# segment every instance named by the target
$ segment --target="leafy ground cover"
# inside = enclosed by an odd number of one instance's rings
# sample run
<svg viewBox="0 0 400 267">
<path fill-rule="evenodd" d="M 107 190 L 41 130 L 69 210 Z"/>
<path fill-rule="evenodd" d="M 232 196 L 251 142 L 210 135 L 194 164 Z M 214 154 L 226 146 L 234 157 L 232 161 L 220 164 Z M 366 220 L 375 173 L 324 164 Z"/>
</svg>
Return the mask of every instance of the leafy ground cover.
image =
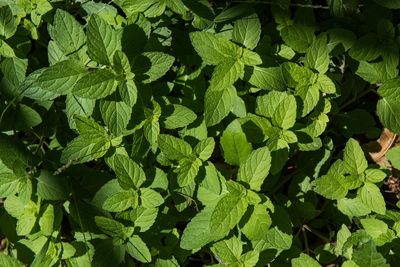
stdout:
<svg viewBox="0 0 400 267">
<path fill-rule="evenodd" d="M 328 266 L 365 267 L 398 266 L 400 259 L 400 215 L 398 197 L 399 191 L 400 148 L 397 136 L 400 132 L 400 81 L 398 77 L 400 2 L 396 0 L 263 1 L 139 0 L 94 1 L 90 0 L 0 0 L 0 130 L 0 266 L 155 266 L 159 267 L 182 266 Z"/>
</svg>

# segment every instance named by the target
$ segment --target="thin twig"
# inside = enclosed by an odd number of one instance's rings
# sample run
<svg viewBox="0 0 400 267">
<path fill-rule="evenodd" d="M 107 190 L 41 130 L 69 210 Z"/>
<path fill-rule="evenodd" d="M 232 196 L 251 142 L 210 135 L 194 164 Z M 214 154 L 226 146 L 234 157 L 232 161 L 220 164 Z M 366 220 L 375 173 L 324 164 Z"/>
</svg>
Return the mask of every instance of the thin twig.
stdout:
<svg viewBox="0 0 400 267">
<path fill-rule="evenodd" d="M 371 92 L 373 92 L 378 86 L 374 84 L 372 85 L 358 95 L 356 95 L 345 103 L 339 107 L 339 110 L 341 110 L 352 104 L 353 102 L 357 101 L 357 100 Z"/>
<path fill-rule="evenodd" d="M 322 240 L 326 242 L 326 243 L 330 243 L 331 241 L 326 237 L 318 231 L 309 227 L 309 226 L 305 224 L 304 226 L 303 224 L 303 229 L 304 229 L 310 232 L 321 239 Z"/>
</svg>

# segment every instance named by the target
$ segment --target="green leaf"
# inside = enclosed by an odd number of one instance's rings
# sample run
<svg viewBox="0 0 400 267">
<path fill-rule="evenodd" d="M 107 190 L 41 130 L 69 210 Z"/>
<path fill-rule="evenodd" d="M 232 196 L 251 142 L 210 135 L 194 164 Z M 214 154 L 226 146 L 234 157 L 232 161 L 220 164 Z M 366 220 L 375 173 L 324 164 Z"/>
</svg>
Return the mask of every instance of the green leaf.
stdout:
<svg viewBox="0 0 400 267">
<path fill-rule="evenodd" d="M 233 40 L 237 42 L 242 44 L 249 49 L 254 49 L 257 45 L 259 41 L 261 33 L 261 26 L 260 22 L 256 13 L 251 15 L 240 19 L 235 22 L 232 35 Z"/>
<path fill-rule="evenodd" d="M 272 91 L 266 95 L 262 95 L 257 97 L 256 102 L 256 114 L 264 116 L 270 118 L 272 118 L 280 103 L 289 95 L 285 94 L 287 93 L 281 92 Z"/>
<path fill-rule="evenodd" d="M 393 132 L 397 134 L 400 134 L 400 118 L 398 115 L 400 111 L 400 102 L 398 101 L 393 100 L 389 98 L 383 98 L 378 101 L 377 108 L 377 113 L 380 120 L 385 127 L 389 129 Z"/>
<path fill-rule="evenodd" d="M 301 253 L 300 256 L 291 260 L 291 263 L 293 267 L 301 267 L 305 266 L 314 267 L 321 267 L 321 265 L 314 259 L 308 255 L 303 253 Z"/>
<path fill-rule="evenodd" d="M 94 219 L 96 224 L 99 228 L 102 231 L 107 234 L 111 236 L 116 236 L 122 239 L 126 239 L 126 227 L 121 223 L 115 220 L 108 218 L 100 216 L 95 216 Z"/>
<path fill-rule="evenodd" d="M 246 237 L 251 240 L 258 240 L 263 239 L 266 235 L 270 226 L 271 226 L 272 222 L 272 221 L 267 211 L 267 209 L 266 205 L 258 204 L 256 205 L 255 205 L 253 210 L 248 220 L 241 229 L 241 230 Z"/>
<path fill-rule="evenodd" d="M 279 67 L 271 67 L 267 68 L 259 67 L 255 66 L 249 79 L 249 83 L 258 88 L 263 89 L 274 91 L 274 90 L 278 91 L 282 91 L 286 89 L 285 85 L 285 81 L 283 76 L 282 69 Z"/>
<path fill-rule="evenodd" d="M 117 50 L 121 50 L 120 36 L 118 34 L 107 22 L 97 15 L 92 15 L 89 20 L 87 27 L 87 39 L 88 53 L 89 57 L 98 63 L 106 65 L 110 65 L 114 54 Z"/>
<path fill-rule="evenodd" d="M 134 235 L 130 237 L 129 237 L 128 241 L 126 244 L 126 249 L 129 255 L 141 262 L 146 263 L 151 262 L 152 259 L 151 254 L 147 246 L 138 235 Z"/>
<path fill-rule="evenodd" d="M 364 155 L 364 153 L 359 144 L 355 139 L 351 138 L 352 139 L 349 139 L 344 150 L 344 154 L 343 159 L 345 164 L 347 168 L 351 173 L 360 174 L 364 172 L 367 169 L 368 165 L 367 161 Z"/>
<path fill-rule="evenodd" d="M 295 25 L 291 25 L 284 27 L 281 31 L 281 36 L 284 41 L 287 45 L 293 49 L 298 52 L 304 53 L 310 46 L 314 42 L 315 38 L 314 31 L 309 27 L 305 25 L 297 24 Z"/>
<path fill-rule="evenodd" d="M 67 55 L 78 50 L 83 47 L 86 42 L 86 37 L 82 27 L 79 23 L 72 15 L 65 11 L 61 9 L 57 9 L 54 16 L 53 20 L 53 24 L 50 29 L 49 33 L 51 37 L 57 44 L 64 54 Z"/>
<path fill-rule="evenodd" d="M 167 158 L 171 160 L 179 160 L 191 154 L 192 153 L 192 149 L 188 143 L 183 140 L 173 136 L 165 134 L 160 134 L 158 138 L 158 142 L 160 150 L 164 153 Z"/>
<path fill-rule="evenodd" d="M 54 206 L 50 204 L 48 204 L 42 214 L 39 220 L 39 224 L 41 232 L 44 235 L 49 236 L 51 235 L 53 231 L 54 217 L 55 217 L 54 212 Z"/>
<path fill-rule="evenodd" d="M 239 78 L 243 77 L 244 73 L 244 63 L 240 60 L 231 60 L 229 59 L 217 65 L 215 68 L 210 81 L 210 86 L 208 90 L 223 90 L 233 85 Z"/>
<path fill-rule="evenodd" d="M 179 161 L 179 166 L 177 170 L 178 173 L 177 178 L 178 184 L 180 187 L 184 187 L 189 185 L 194 184 L 195 178 L 197 175 L 199 171 L 199 169 L 202 164 L 201 160 L 193 156 L 191 157 L 183 158 L 183 159 Z"/>
<path fill-rule="evenodd" d="M 141 188 L 140 191 L 140 198 L 142 206 L 148 209 L 151 209 L 159 206 L 163 204 L 164 202 L 164 200 L 162 196 L 156 191 L 152 189 L 146 188 Z"/>
<path fill-rule="evenodd" d="M 312 44 L 308 49 L 305 58 L 305 66 L 315 70 L 322 74 L 324 74 L 328 69 L 330 61 L 329 56 L 329 51 L 327 45 L 327 37 L 326 35 L 322 35 L 312 43 Z"/>
<path fill-rule="evenodd" d="M 43 90 L 50 91 L 61 95 L 68 94 L 75 85 L 80 78 L 84 75 L 85 71 L 83 64 L 77 61 L 73 60 L 66 60 L 57 63 L 45 69 L 40 73 L 35 82 L 29 87 L 38 87 Z"/>
<path fill-rule="evenodd" d="M 95 107 L 96 101 L 91 99 L 77 97 L 71 94 L 68 94 L 66 100 L 66 113 L 68 121 L 69 124 L 72 129 L 76 129 L 75 119 L 75 115 L 80 115 L 86 117 L 87 117 L 91 116 Z"/>
<path fill-rule="evenodd" d="M 385 201 L 378 187 L 372 183 L 366 182 L 363 187 L 360 188 L 359 194 L 361 201 L 369 208 L 373 211 L 379 214 L 385 214 L 386 210 L 386 206 Z"/>
<path fill-rule="evenodd" d="M 176 104 L 169 106 L 166 107 L 168 113 L 170 107 L 171 109 L 172 107 L 172 113 L 165 117 L 163 121 L 166 129 L 174 129 L 188 126 L 188 125 L 196 120 L 197 116 L 192 110 L 184 106 Z"/>
<path fill-rule="evenodd" d="M 387 267 L 391 265 L 387 264 L 386 260 L 376 249 L 376 247 L 372 241 L 369 241 L 353 252 L 352 259 L 358 266 L 368 266 Z"/>
<path fill-rule="evenodd" d="M 212 253 L 220 260 L 218 261 L 222 261 L 222 264 L 226 264 L 238 262 L 243 251 L 242 244 L 241 240 L 234 236 L 231 238 L 226 240 L 222 240 L 214 244 L 211 248 Z"/>
<path fill-rule="evenodd" d="M 238 46 L 227 40 L 223 38 L 208 32 L 193 32 L 189 34 L 192 44 L 197 52 L 206 64 L 213 65 L 217 65 L 227 60 L 232 59 L 236 59 L 240 54 L 240 50 Z"/>
<path fill-rule="evenodd" d="M 380 86 L 378 90 L 378 94 L 382 97 L 388 99 L 396 101 L 399 101 L 400 99 L 400 91 L 399 93 L 400 87 L 400 80 L 399 78 L 395 78 L 387 81 Z"/>
<path fill-rule="evenodd" d="M 394 147 L 389 150 L 388 151 L 385 155 L 386 158 L 390 161 L 391 165 L 397 169 L 400 169 L 400 147 Z"/>
<path fill-rule="evenodd" d="M 0 197 L 5 198 L 9 196 L 13 195 L 17 192 L 18 186 L 20 182 L 18 178 L 15 174 L 7 172 L 5 173 L 1 172 L 0 175 L 1 179 L 0 180 Z"/>
<path fill-rule="evenodd" d="M 282 231 L 276 226 L 275 226 L 268 231 L 263 243 L 264 243 L 264 247 L 271 248 L 278 250 L 286 250 L 290 248 L 292 244 L 292 239 L 294 238 L 290 235 Z"/>
<path fill-rule="evenodd" d="M 72 90 L 72 94 L 82 98 L 97 99 L 103 98 L 111 94 L 116 90 L 117 86 L 117 82 L 115 73 L 110 70 L 106 69 L 102 69 L 87 73 L 81 78 L 77 81 Z"/>
<path fill-rule="evenodd" d="M 256 191 L 261 190 L 261 185 L 263 184 L 264 180 L 268 174 L 271 166 L 271 155 L 269 150 L 266 146 L 252 151 L 248 158 L 241 164 L 238 173 L 238 181 L 242 181 L 248 184 L 250 188 Z"/>
<path fill-rule="evenodd" d="M 296 87 L 296 91 L 295 94 L 299 96 L 302 100 L 303 101 L 302 114 L 301 116 L 303 117 L 310 113 L 317 105 L 320 98 L 319 88 L 315 83 L 314 85 L 308 86 L 300 85 Z"/>
<path fill-rule="evenodd" d="M 95 122 L 93 118 L 88 118 L 83 116 L 77 115 L 75 115 L 75 121 L 77 129 L 79 132 L 81 137 L 92 140 L 92 142 L 95 142 L 99 140 L 106 140 L 108 139 L 108 135 L 106 130 L 96 122 Z"/>
<path fill-rule="evenodd" d="M 218 233 L 211 233 L 209 225 L 213 211 L 213 208 L 207 207 L 198 213 L 193 217 L 184 230 L 180 243 L 180 247 L 184 249 L 189 250 L 200 248 L 210 242 L 215 238 Z"/>
<path fill-rule="evenodd" d="M 24 266 L 21 262 L 14 258 L 10 256 L 5 254 L 6 253 L 0 253 L 0 266 L 15 267 L 22 267 Z"/>
<path fill-rule="evenodd" d="M 67 145 L 62 152 L 61 161 L 63 163 L 67 163 L 71 161 L 79 163 L 87 162 L 103 156 L 107 152 L 110 147 L 110 143 L 108 142 L 100 141 L 96 143 L 93 143 L 93 140 L 80 137 L 77 137 L 67 144 Z"/>
<path fill-rule="evenodd" d="M 293 126 L 296 121 L 296 113 L 297 107 L 295 97 L 291 95 L 289 95 L 283 99 L 277 106 L 275 111 L 273 114 L 272 119 L 274 123 L 275 124 L 283 129 L 289 129 Z"/>
<path fill-rule="evenodd" d="M 38 180 L 37 187 L 37 195 L 46 200 L 64 200 L 68 198 L 69 192 L 67 182 L 63 176 L 58 176 L 54 175 L 49 171 L 43 169 L 37 179 Z"/>
<path fill-rule="evenodd" d="M 215 146 L 215 142 L 213 138 L 211 137 L 209 137 L 205 139 L 200 141 L 195 147 L 193 151 L 194 153 L 198 155 L 199 159 L 200 159 L 203 161 L 204 161 L 208 160 L 211 156 L 214 150 Z"/>
<path fill-rule="evenodd" d="M 139 188 L 143 183 L 146 179 L 145 173 L 141 167 L 131 159 L 128 156 L 117 154 L 114 157 L 114 169 L 118 179 L 118 181 L 123 188 L 128 189 L 132 189 Z"/>
<path fill-rule="evenodd" d="M 130 106 L 123 102 L 118 101 L 100 100 L 100 109 L 101 115 L 105 124 L 115 136 L 120 136 L 126 128 L 131 117 L 132 110 Z"/>
<path fill-rule="evenodd" d="M 134 191 L 128 190 L 130 191 L 126 191 L 118 192 L 114 194 L 107 198 L 103 204 L 103 209 L 112 212 L 119 212 L 132 208 L 136 207 L 138 203 L 138 197 L 136 192 Z"/>
<path fill-rule="evenodd" d="M 380 53 L 379 46 L 379 40 L 376 35 L 377 34 L 371 33 L 366 35 L 365 35 L 356 41 L 356 42 L 351 48 L 349 52 L 349 55 L 353 58 L 359 61 L 370 61 L 374 60 L 379 57 Z"/>
<path fill-rule="evenodd" d="M 13 13 L 10 7 L 11 6 L 6 5 L 1 7 L 0 8 L 0 35 L 4 37 L 7 39 L 14 35 L 17 29 L 18 24 L 19 22 L 16 17 L 14 17 Z"/>
<path fill-rule="evenodd" d="M 355 217 L 364 216 L 370 213 L 371 213 L 371 209 L 365 204 L 361 201 L 360 197 L 358 197 L 351 199 L 343 198 L 338 200 L 338 204 L 337 205 L 339 210 L 344 214 L 350 217 Z"/>
<path fill-rule="evenodd" d="M 314 191 L 328 199 L 336 199 L 338 200 L 343 198 L 347 195 L 349 188 L 346 179 L 347 178 L 342 175 L 337 173 L 329 173 L 326 175 L 324 175 L 316 179 L 313 183 L 314 187 L 315 185 Z"/>
<path fill-rule="evenodd" d="M 133 72 L 143 74 L 145 78 L 143 82 L 148 83 L 155 81 L 164 76 L 171 67 L 175 60 L 173 56 L 160 52 L 147 52 L 143 53 L 143 57 L 139 57 L 135 59 L 133 66 Z"/>
<path fill-rule="evenodd" d="M 236 96 L 237 98 L 236 90 L 232 85 L 227 87 L 220 90 L 207 90 L 204 101 L 205 105 L 204 112 L 205 121 L 207 126 L 212 126 L 217 124 L 223 120 L 229 113 L 232 109 L 235 102 Z"/>
<path fill-rule="evenodd" d="M 252 146 L 247 140 L 245 133 L 244 133 L 240 124 L 237 120 L 230 123 L 221 136 L 220 143 L 223 151 L 223 155 L 226 163 L 239 166 L 250 154 L 252 150 Z"/>
<path fill-rule="evenodd" d="M 234 193 L 229 193 L 227 194 L 219 200 L 212 213 L 209 226 L 211 232 L 217 235 L 226 236 L 233 227 L 238 224 L 240 220 L 244 214 L 247 208 L 248 203 L 242 196 L 241 192 L 236 192 Z"/>
</svg>

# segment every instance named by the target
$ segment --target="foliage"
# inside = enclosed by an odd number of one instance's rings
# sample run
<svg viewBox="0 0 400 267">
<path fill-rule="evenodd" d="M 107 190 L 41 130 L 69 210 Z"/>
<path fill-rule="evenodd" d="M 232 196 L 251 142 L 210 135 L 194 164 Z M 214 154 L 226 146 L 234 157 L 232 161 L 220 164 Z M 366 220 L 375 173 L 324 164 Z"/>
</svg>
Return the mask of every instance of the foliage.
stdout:
<svg viewBox="0 0 400 267">
<path fill-rule="evenodd" d="M 399 21 L 399 3 L 394 0 L 265 1 L 143 0 L 88 1 L 78 0 L 0 0 L 0 68 L 1 72 L 0 111 L 0 266 L 166 266 L 337 266 L 395 266 L 400 260 L 400 213 L 395 191 L 387 187 L 388 176 L 394 179 L 400 166 L 400 149 L 393 148 L 386 154 L 392 168 L 381 167 L 365 155 L 362 145 L 378 138 L 383 127 L 400 136 Z"/>
</svg>

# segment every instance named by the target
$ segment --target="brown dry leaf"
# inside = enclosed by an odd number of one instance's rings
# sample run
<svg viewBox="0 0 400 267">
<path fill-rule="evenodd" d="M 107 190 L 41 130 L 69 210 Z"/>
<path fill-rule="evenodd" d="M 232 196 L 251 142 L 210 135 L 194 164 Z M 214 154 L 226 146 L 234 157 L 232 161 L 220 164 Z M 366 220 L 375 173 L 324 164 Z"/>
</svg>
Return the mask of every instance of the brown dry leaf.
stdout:
<svg viewBox="0 0 400 267">
<path fill-rule="evenodd" d="M 385 155 L 388 150 L 395 144 L 397 137 L 397 135 L 392 132 L 388 129 L 384 128 L 378 140 L 374 141 L 368 143 L 363 146 L 364 150 L 368 153 L 372 160 L 379 165 L 385 167 L 390 168 L 391 166 L 389 162 L 386 158 Z"/>
</svg>

